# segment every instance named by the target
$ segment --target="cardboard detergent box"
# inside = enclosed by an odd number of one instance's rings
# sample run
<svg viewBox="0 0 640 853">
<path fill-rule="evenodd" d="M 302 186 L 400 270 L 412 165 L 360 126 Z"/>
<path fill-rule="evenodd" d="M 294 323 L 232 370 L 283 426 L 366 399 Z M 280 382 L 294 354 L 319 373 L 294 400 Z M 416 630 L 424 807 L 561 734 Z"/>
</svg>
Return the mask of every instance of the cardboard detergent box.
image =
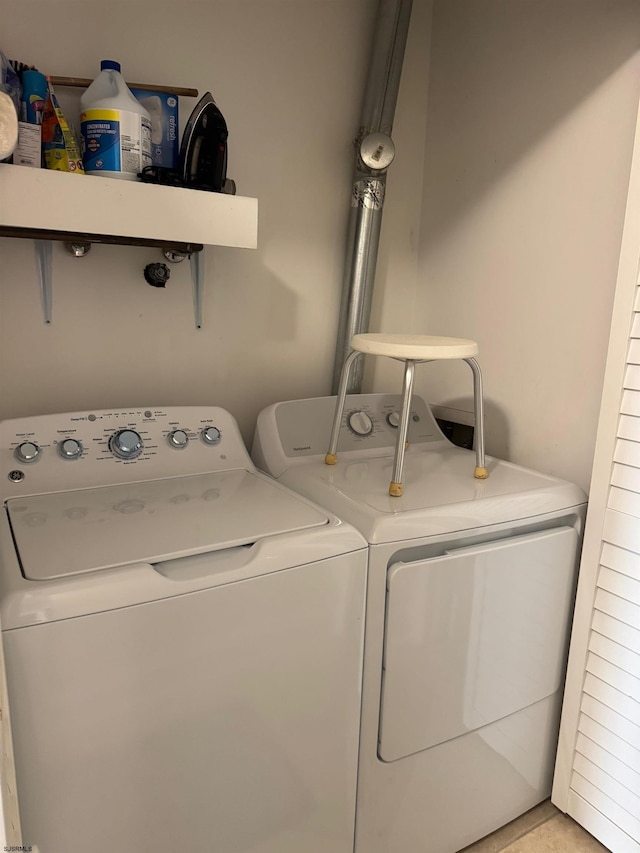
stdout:
<svg viewBox="0 0 640 853">
<path fill-rule="evenodd" d="M 144 89 L 130 88 L 133 94 L 147 110 L 151 118 L 151 149 L 153 165 L 174 169 L 178 168 L 179 149 L 178 96 L 170 93 L 161 93 Z"/>
</svg>

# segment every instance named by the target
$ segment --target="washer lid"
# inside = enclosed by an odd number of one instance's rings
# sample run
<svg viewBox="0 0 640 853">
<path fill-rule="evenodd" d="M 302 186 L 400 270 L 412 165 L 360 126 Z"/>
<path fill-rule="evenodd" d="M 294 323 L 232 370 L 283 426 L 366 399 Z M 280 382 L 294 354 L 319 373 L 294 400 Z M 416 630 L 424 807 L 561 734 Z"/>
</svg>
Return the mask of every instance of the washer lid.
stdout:
<svg viewBox="0 0 640 853">
<path fill-rule="evenodd" d="M 322 526 L 329 522 L 327 515 L 265 477 L 241 469 L 225 472 L 10 499 L 6 504 L 18 555 L 24 575 L 28 580 L 46 580 L 140 562 L 151 562 L 223 549 L 255 542 L 268 536 Z"/>
</svg>

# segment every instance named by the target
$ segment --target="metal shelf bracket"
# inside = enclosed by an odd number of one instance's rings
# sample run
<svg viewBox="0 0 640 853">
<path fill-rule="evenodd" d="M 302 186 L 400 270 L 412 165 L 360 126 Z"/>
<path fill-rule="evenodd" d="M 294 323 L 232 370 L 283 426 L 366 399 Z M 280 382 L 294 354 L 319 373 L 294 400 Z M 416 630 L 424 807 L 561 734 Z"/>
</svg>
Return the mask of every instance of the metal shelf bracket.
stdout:
<svg viewBox="0 0 640 853">
<path fill-rule="evenodd" d="M 52 240 L 35 239 L 34 244 L 40 284 L 41 300 L 45 324 L 51 324 L 52 320 Z"/>
<path fill-rule="evenodd" d="M 202 304 L 203 302 L 204 278 L 205 261 L 204 254 L 204 250 L 193 252 L 190 256 L 190 261 L 193 289 L 193 304 L 195 327 L 198 329 L 202 328 L 203 318 Z"/>
</svg>

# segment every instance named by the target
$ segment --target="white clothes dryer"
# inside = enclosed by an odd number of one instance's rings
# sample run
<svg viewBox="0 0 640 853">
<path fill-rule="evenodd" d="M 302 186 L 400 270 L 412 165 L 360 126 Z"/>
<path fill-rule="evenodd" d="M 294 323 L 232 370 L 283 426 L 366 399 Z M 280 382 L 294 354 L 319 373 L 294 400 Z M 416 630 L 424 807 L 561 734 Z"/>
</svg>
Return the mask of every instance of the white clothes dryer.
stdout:
<svg viewBox="0 0 640 853">
<path fill-rule="evenodd" d="M 255 470 L 232 417 L 221 408 L 118 409 L 28 418 L 0 423 L 0 453 L 3 508 L 0 519 L 0 604 L 23 843 L 46 853 L 111 853 L 115 851 L 252 853 L 351 853 L 353 845 L 367 553 L 365 540 L 349 526 Z"/>
<path fill-rule="evenodd" d="M 577 486 L 497 459 L 488 458 L 489 479 L 474 480 L 474 454 L 449 444 L 423 400 L 414 397 L 402 497 L 388 496 L 400 396 L 372 394 L 348 396 L 335 467 L 323 464 L 335 403 L 335 397 L 277 403 L 259 414 L 252 455 L 258 467 L 357 527 L 370 543 L 366 623 L 362 721 L 356 824 L 356 853 L 453 853 L 496 829 L 549 796 L 558 729 L 559 711 L 586 497 Z"/>
</svg>

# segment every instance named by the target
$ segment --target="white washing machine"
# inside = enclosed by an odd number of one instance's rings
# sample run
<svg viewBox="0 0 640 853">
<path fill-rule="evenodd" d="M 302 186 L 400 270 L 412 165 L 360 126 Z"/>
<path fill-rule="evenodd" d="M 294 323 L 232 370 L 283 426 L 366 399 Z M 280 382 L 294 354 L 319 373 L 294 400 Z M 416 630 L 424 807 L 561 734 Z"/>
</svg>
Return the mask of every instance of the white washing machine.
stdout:
<svg viewBox="0 0 640 853">
<path fill-rule="evenodd" d="M 447 442 L 423 400 L 414 397 L 402 497 L 388 496 L 400 396 L 375 394 L 348 397 L 336 466 L 323 464 L 336 398 L 312 399 L 275 404 L 259 415 L 252 457 L 259 467 L 360 529 L 370 544 L 368 581 L 362 723 L 356 826 L 356 853 L 454 853 L 526 811 L 550 795 L 569 629 L 586 497 L 578 486 L 489 457 L 489 479 L 474 480 L 474 454 Z"/>
<path fill-rule="evenodd" d="M 117 851 L 230 853 L 351 853 L 353 847 L 366 573 L 366 542 L 354 529 L 255 470 L 232 417 L 219 407 L 86 412 L 6 421 L 0 425 L 0 448 L 3 509 L 0 520 L 0 607 L 24 845 L 38 845 L 40 853 L 110 853 Z"/>
</svg>

